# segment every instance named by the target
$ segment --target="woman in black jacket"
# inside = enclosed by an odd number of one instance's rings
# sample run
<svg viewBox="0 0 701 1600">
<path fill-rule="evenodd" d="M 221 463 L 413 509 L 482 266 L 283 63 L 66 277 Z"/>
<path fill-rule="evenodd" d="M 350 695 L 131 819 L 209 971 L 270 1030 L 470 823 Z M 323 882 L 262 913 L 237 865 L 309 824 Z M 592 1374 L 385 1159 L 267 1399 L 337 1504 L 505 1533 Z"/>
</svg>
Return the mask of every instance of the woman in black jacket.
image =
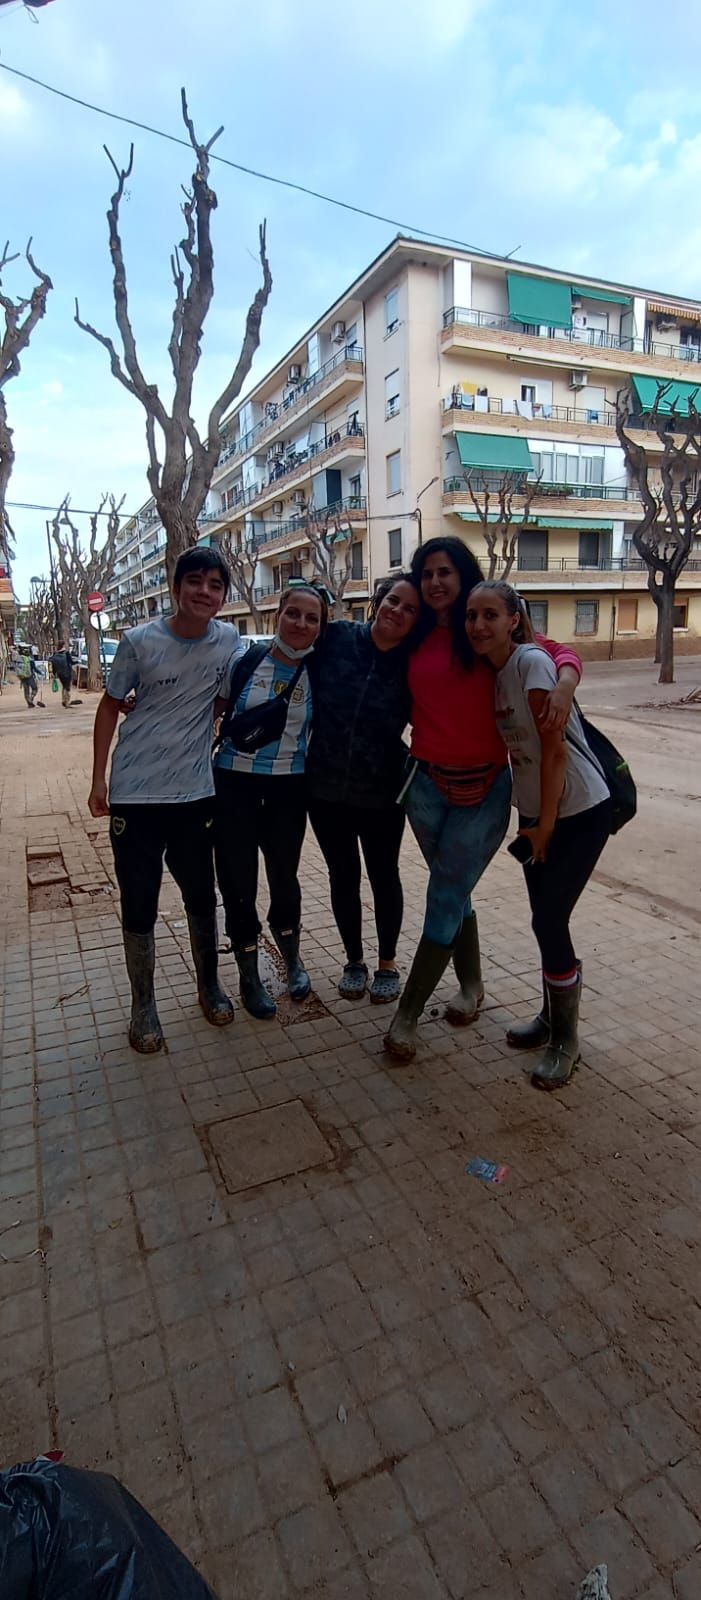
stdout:
<svg viewBox="0 0 701 1600">
<path fill-rule="evenodd" d="M 411 576 L 401 572 L 382 581 L 372 598 L 370 623 L 362 625 L 342 620 L 331 625 L 315 650 L 311 668 L 314 709 L 312 735 L 306 764 L 309 818 L 328 867 L 333 913 L 346 951 L 346 963 L 338 988 L 343 998 L 361 998 L 370 977 L 364 960 L 360 889 L 362 852 L 373 895 L 378 944 L 378 964 L 369 994 L 373 1004 L 397 1000 L 400 982 L 395 963 L 396 947 L 403 914 L 403 898 L 398 862 L 406 812 L 396 801 L 402 785 L 406 750 L 400 737 L 409 719 L 410 702 L 407 687 L 407 639 L 419 616 L 419 593 Z"/>
</svg>

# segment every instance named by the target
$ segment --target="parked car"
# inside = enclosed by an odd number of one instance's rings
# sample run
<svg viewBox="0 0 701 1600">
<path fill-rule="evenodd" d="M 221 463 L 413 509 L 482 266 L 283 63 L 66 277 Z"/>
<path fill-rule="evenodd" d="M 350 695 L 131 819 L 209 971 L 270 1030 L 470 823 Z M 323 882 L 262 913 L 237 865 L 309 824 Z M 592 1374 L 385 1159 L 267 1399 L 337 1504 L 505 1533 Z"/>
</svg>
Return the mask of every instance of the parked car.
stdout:
<svg viewBox="0 0 701 1600">
<path fill-rule="evenodd" d="M 74 681 L 78 687 L 85 686 L 88 665 L 86 648 L 83 642 L 80 649 L 77 663 L 74 667 Z M 118 641 L 110 639 L 103 639 L 100 646 L 100 664 L 102 668 L 102 652 L 104 648 L 104 658 L 107 680 L 110 672 L 118 646 Z"/>
</svg>

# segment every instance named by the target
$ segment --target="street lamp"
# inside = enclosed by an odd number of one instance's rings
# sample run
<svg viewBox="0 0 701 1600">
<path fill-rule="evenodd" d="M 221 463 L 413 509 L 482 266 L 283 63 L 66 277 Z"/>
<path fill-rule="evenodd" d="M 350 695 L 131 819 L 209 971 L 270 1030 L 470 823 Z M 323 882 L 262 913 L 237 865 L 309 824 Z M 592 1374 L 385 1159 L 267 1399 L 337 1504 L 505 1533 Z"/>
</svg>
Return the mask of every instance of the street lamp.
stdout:
<svg viewBox="0 0 701 1600">
<path fill-rule="evenodd" d="M 415 510 L 411 514 L 413 518 L 417 523 L 418 533 L 418 545 L 421 546 L 422 542 L 422 512 L 419 503 L 422 497 L 438 480 L 438 475 L 435 475 L 424 487 L 417 496 L 417 501 Z"/>
</svg>

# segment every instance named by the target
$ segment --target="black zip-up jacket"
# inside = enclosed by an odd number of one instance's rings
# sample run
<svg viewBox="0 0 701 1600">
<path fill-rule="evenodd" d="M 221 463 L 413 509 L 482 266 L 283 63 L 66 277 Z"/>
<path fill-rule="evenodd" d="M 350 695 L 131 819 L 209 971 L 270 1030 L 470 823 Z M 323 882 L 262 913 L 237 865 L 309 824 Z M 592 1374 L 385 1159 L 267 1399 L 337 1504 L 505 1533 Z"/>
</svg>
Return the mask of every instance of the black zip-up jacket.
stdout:
<svg viewBox="0 0 701 1600">
<path fill-rule="evenodd" d="M 404 644 L 385 652 L 376 649 L 371 637 L 371 625 L 342 621 L 331 623 L 310 661 L 313 702 L 312 736 L 305 766 L 310 797 L 374 809 L 393 804 L 401 787 L 407 751 L 400 737 L 409 720 L 410 700 L 407 684 L 408 655 Z"/>
</svg>

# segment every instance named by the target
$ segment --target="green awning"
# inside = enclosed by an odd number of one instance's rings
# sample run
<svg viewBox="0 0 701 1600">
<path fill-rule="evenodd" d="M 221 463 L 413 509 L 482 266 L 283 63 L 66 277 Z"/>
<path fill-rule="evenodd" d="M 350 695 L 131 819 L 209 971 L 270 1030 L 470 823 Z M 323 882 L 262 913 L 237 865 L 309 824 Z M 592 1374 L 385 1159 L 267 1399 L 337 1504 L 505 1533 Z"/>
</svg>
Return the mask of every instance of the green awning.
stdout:
<svg viewBox="0 0 701 1600">
<path fill-rule="evenodd" d="M 520 436 L 473 433 L 456 431 L 455 435 L 462 468 L 525 473 L 533 470 L 533 463 L 528 441 Z"/>
<path fill-rule="evenodd" d="M 689 401 L 693 399 L 693 405 L 701 411 L 701 380 L 695 385 L 680 380 L 669 383 L 658 405 L 658 412 L 664 415 L 670 413 L 674 407 L 682 415 L 689 415 Z M 633 374 L 631 378 L 632 385 L 643 412 L 650 413 L 654 408 L 660 386 L 659 380 L 649 376 L 640 376 Z"/>
<path fill-rule="evenodd" d="M 512 319 L 528 324 L 545 325 L 570 329 L 572 324 L 571 289 L 569 284 L 560 281 L 507 272 L 509 314 Z"/>
<path fill-rule="evenodd" d="M 582 530 L 595 530 L 605 532 L 613 532 L 613 522 L 593 519 L 570 517 L 562 517 L 532 516 L 528 518 L 527 529 L 546 529 L 565 528 L 577 531 Z M 462 520 L 472 523 L 479 523 L 483 520 L 475 510 L 467 512 L 459 512 L 458 514 Z M 488 515 L 488 522 L 498 522 L 500 514 L 498 511 L 490 511 Z M 515 520 L 519 521 L 517 512 Z"/>
<path fill-rule="evenodd" d="M 612 290 L 607 290 L 586 285 L 578 285 L 572 284 L 571 289 L 572 297 L 628 306 L 631 306 L 631 296 Z"/>
</svg>

